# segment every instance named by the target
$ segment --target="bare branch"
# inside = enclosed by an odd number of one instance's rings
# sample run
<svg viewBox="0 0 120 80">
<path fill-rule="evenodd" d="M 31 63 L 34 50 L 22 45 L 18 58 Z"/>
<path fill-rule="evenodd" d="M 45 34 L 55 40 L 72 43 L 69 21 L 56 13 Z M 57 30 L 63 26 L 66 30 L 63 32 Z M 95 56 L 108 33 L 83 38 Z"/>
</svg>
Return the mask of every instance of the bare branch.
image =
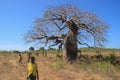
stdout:
<svg viewBox="0 0 120 80">
<path fill-rule="evenodd" d="M 83 43 L 79 41 L 77 42 L 81 45 L 85 45 L 89 47 L 90 49 L 90 47 L 87 43 Z"/>
<path fill-rule="evenodd" d="M 89 48 L 90 46 L 84 42 L 88 39 L 95 39 L 93 40 L 88 40 L 90 43 L 90 41 L 94 41 L 97 45 L 102 45 L 106 40 L 106 36 L 107 30 L 108 28 L 106 24 L 94 14 L 89 12 L 84 12 L 76 7 L 72 5 L 63 5 L 61 6 L 51 7 L 46 10 L 44 14 L 43 18 L 38 18 L 34 21 L 35 25 L 31 31 L 27 33 L 25 37 L 26 41 L 30 42 L 34 42 L 38 40 L 41 42 L 45 42 L 46 46 L 49 41 L 53 41 L 57 39 L 61 39 L 63 40 L 68 37 L 67 34 L 69 34 L 71 32 L 72 37 L 76 36 L 76 37 L 80 36 L 85 39 L 79 39 L 79 44 L 88 46 Z M 52 42 L 54 47 L 54 45 L 58 45 L 60 47 L 66 42 L 60 43 L 56 43 Z M 89 35 L 84 35 L 84 34 L 88 34 Z M 88 38 L 91 37 L 93 38 Z M 80 41 L 81 40 L 83 41 Z"/>
<path fill-rule="evenodd" d="M 60 48 L 58 49 L 62 48 L 63 42 L 63 40 L 59 40 L 57 37 L 54 42 L 54 44 L 50 45 L 49 48 L 51 48 L 51 47 L 59 44 L 58 48 Z"/>
</svg>

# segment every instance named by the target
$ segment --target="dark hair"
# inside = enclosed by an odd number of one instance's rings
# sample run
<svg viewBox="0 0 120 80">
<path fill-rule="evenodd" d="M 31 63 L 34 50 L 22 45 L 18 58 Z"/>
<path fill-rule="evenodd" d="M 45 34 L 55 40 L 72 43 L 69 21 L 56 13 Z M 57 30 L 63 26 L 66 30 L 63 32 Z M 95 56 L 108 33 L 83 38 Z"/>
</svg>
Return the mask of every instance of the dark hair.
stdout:
<svg viewBox="0 0 120 80">
<path fill-rule="evenodd" d="M 19 56 L 21 56 L 21 53 L 19 53 Z"/>
<path fill-rule="evenodd" d="M 31 57 L 31 62 L 34 63 L 35 59 L 35 57 Z"/>
</svg>

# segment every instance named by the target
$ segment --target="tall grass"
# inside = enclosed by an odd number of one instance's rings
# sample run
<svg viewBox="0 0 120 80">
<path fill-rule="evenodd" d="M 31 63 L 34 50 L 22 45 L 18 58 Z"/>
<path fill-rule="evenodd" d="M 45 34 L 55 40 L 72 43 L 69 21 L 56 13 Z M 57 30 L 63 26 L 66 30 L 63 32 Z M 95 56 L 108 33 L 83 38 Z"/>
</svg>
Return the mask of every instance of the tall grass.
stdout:
<svg viewBox="0 0 120 80">
<path fill-rule="evenodd" d="M 85 71 L 90 74 L 96 74 L 100 75 L 104 77 L 108 77 L 112 79 L 113 80 L 119 80 L 120 78 L 119 74 L 120 76 L 120 65 L 114 66 L 112 65 L 108 62 L 100 61 L 102 62 L 93 62 L 89 64 L 88 64 L 84 62 L 80 62 L 79 64 L 79 68 L 84 70 Z"/>
<path fill-rule="evenodd" d="M 62 61 L 60 60 L 56 60 L 48 65 L 50 66 L 50 67 L 56 70 L 59 70 L 64 68 L 64 65 Z"/>
</svg>

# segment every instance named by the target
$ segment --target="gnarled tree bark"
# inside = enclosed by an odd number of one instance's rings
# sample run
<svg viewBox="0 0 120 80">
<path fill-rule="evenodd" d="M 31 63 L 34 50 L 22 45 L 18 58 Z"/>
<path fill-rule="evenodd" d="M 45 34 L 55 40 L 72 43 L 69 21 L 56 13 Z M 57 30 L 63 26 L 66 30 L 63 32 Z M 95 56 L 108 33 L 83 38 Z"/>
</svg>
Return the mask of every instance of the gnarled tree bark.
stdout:
<svg viewBox="0 0 120 80">
<path fill-rule="evenodd" d="M 73 31 L 69 31 L 68 35 L 67 36 L 64 40 L 64 47 L 68 61 L 69 62 L 74 63 L 72 62 L 76 61 L 77 57 L 77 50 L 78 52 L 77 43 L 77 35 L 72 32 Z"/>
</svg>

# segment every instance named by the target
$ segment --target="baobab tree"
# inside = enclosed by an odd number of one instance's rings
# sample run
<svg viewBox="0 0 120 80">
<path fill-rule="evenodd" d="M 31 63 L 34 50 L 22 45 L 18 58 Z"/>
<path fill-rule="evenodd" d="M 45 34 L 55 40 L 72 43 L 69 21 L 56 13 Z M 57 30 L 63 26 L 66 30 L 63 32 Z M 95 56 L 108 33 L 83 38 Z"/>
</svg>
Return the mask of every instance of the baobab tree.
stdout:
<svg viewBox="0 0 120 80">
<path fill-rule="evenodd" d="M 64 51 L 62 52 L 66 53 L 67 59 L 71 62 L 76 61 L 77 57 L 78 45 L 85 45 L 89 47 L 94 46 L 99 47 L 103 47 L 105 42 L 107 41 L 106 36 L 107 31 L 108 29 L 108 25 L 107 25 L 99 18 L 93 13 L 83 11 L 76 7 L 70 4 L 66 4 L 66 5 L 51 7 L 48 8 L 44 13 L 42 18 L 38 18 L 36 20 L 35 18 L 34 25 L 31 29 L 31 30 L 26 33 L 24 37 L 27 42 L 39 42 L 49 46 L 50 47 L 57 45 L 59 48 L 59 49 L 63 47 Z M 49 44 L 49 45 L 47 44 L 48 42 Z"/>
</svg>

